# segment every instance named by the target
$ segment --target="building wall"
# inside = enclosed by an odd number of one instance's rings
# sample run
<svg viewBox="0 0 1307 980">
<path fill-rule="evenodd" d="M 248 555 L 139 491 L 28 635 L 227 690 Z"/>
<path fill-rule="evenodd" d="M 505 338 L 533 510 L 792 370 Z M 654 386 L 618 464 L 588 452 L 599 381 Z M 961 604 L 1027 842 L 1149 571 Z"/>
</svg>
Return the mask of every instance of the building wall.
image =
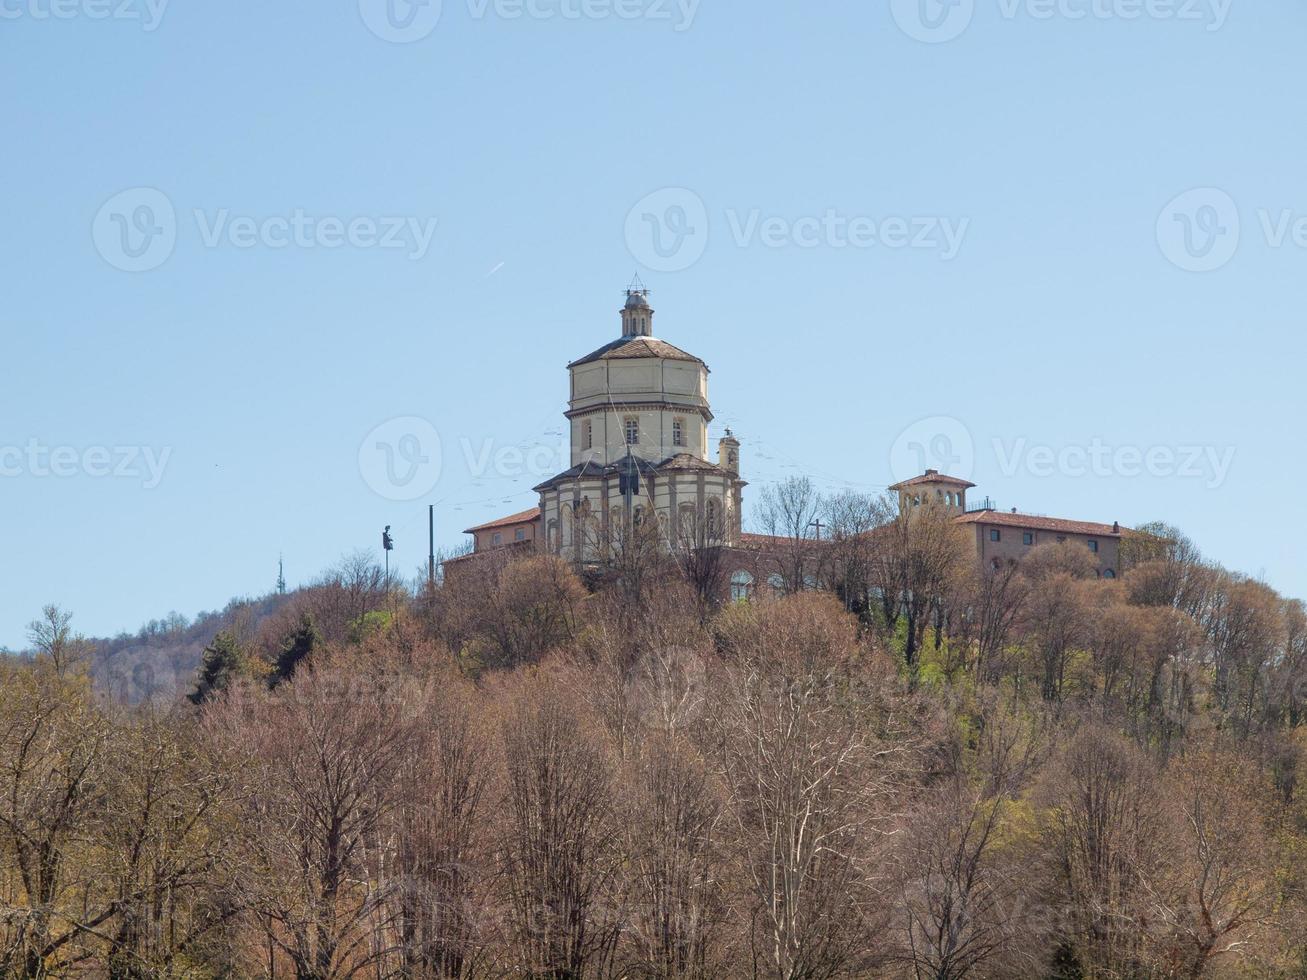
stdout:
<svg viewBox="0 0 1307 980">
<path fill-rule="evenodd" d="M 625 423 L 626 418 L 636 418 L 639 425 L 640 443 L 631 447 L 632 454 L 655 463 L 679 453 L 687 453 L 707 460 L 707 422 L 697 410 L 680 406 L 623 410 L 618 406 L 584 414 L 571 420 L 571 466 L 587 461 L 603 464 L 621 459 L 626 454 Z M 685 446 L 674 446 L 673 422 L 681 420 Z M 592 425 L 593 444 L 588 450 L 585 446 L 584 433 L 587 421 Z"/>
<path fill-rule="evenodd" d="M 707 460 L 707 368 L 699 362 L 664 358 L 603 359 L 571 367 L 571 466 L 588 460 L 609 464 L 626 455 L 624 420 L 627 416 L 637 417 L 640 427 L 640 443 L 632 448 L 633 455 L 655 462 L 684 451 Z M 683 419 L 686 445 L 678 448 L 672 444 L 673 419 Z M 584 449 L 584 421 L 592 422 L 594 443 L 590 449 Z M 622 409 L 623 403 L 634 406 L 629 412 Z"/>
<path fill-rule="evenodd" d="M 497 528 L 482 530 L 474 532 L 474 550 L 478 552 L 508 545 L 518 541 L 533 541 L 537 538 L 538 520 Z M 523 532 L 523 536 L 520 540 L 515 534 L 519 530 Z M 502 535 L 498 543 L 494 539 L 496 534 Z"/>
<path fill-rule="evenodd" d="M 598 549 L 618 533 L 612 522 L 625 520 L 625 505 L 617 478 L 607 480 L 589 479 L 547 490 L 541 494 L 542 532 L 547 549 L 570 559 L 597 561 L 603 559 Z M 654 477 L 654 493 L 649 496 L 647 480 L 634 501 L 635 506 L 644 510 L 647 517 L 659 521 L 665 544 L 671 546 L 677 538 L 677 524 L 684 504 L 689 504 L 696 520 L 705 520 L 709 500 L 717 501 L 724 537 L 730 543 L 738 535 L 741 519 L 737 506 L 738 495 L 734 479 L 723 474 L 686 472 Z M 585 531 L 581 555 L 576 553 L 574 512 L 587 504 L 591 527 Z"/>
<path fill-rule="evenodd" d="M 974 526 L 977 552 L 982 563 L 988 564 L 995 560 L 1020 560 L 1029 554 L 1034 547 L 1064 540 L 1089 550 L 1089 540 L 1098 541 L 1098 551 L 1096 555 L 1100 572 L 1110 569 L 1115 576 L 1120 574 L 1119 551 L 1119 537 L 1109 534 L 1101 536 L 977 522 Z M 990 530 L 1000 531 L 1000 540 L 996 542 L 990 540 Z M 1024 536 L 1027 532 L 1033 536 L 1032 544 L 1024 545 Z"/>
</svg>

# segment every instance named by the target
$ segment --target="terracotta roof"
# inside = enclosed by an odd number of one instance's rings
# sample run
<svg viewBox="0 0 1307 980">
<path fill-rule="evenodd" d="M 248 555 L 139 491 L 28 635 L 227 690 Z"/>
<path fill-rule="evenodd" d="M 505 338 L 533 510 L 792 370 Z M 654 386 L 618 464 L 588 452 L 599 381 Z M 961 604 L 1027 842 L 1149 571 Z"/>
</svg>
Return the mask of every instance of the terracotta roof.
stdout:
<svg viewBox="0 0 1307 980">
<path fill-rule="evenodd" d="M 903 481 L 889 487 L 890 491 L 925 484 L 943 484 L 968 488 L 976 487 L 974 483 L 958 478 L 933 472 L 928 473 Z"/>
<path fill-rule="evenodd" d="M 540 508 L 536 506 L 528 510 L 501 518 L 466 529 L 463 533 L 470 533 L 532 522 L 540 519 Z"/>
<path fill-rule="evenodd" d="M 1122 535 L 1129 530 L 1106 524 L 999 511 L 974 511 L 955 518 L 955 523 L 997 525 L 1067 533 L 1109 537 Z"/>
<path fill-rule="evenodd" d="M 604 359 L 655 357 L 669 359 L 690 361 L 703 364 L 702 360 L 664 341 L 648 336 L 624 336 L 570 363 L 569 367 Z"/>
<path fill-rule="evenodd" d="M 742 532 L 739 537 L 741 547 L 758 548 L 777 547 L 792 544 L 793 539 L 787 536 L 772 535 L 756 533 Z"/>
</svg>

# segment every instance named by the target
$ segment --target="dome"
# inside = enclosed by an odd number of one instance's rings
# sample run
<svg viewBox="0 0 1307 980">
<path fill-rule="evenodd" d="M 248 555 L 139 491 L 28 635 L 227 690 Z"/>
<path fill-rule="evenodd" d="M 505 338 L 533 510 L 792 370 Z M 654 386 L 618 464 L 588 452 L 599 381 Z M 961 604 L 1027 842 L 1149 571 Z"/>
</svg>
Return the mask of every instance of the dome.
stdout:
<svg viewBox="0 0 1307 980">
<path fill-rule="evenodd" d="M 625 309 L 650 309 L 644 292 L 637 290 L 627 290 L 627 299 L 625 305 Z"/>
</svg>

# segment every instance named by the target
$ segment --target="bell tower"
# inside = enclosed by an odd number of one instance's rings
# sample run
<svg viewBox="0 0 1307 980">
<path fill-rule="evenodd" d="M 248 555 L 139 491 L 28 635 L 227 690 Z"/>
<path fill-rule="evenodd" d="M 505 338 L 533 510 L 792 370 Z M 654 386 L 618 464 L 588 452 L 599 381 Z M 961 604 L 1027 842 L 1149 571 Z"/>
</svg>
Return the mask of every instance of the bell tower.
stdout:
<svg viewBox="0 0 1307 980">
<path fill-rule="evenodd" d="M 652 321 L 654 312 L 647 300 L 648 290 L 643 288 L 628 288 L 626 302 L 621 312 L 622 320 L 622 337 L 652 336 Z"/>
</svg>

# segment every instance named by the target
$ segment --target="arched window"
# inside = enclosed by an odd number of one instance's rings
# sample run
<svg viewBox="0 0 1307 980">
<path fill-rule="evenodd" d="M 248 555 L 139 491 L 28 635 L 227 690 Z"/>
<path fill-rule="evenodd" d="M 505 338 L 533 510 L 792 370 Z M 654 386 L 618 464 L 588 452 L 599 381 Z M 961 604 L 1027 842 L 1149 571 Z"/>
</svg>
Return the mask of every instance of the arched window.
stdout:
<svg viewBox="0 0 1307 980">
<path fill-rule="evenodd" d="M 547 546 L 552 551 L 556 551 L 559 545 L 558 536 L 558 521 L 555 519 L 549 521 L 547 529 Z"/>
<path fill-rule="evenodd" d="M 784 577 L 778 573 L 772 573 L 767 580 L 768 584 L 772 591 L 778 594 L 783 594 L 786 590 Z"/>
<path fill-rule="evenodd" d="M 731 601 L 747 601 L 751 596 L 754 582 L 754 578 L 748 571 L 738 570 L 731 575 Z"/>
<path fill-rule="evenodd" d="M 817 588 L 817 580 L 812 574 L 805 574 L 803 580 L 805 589 L 814 590 Z"/>
<path fill-rule="evenodd" d="M 914 507 L 920 506 L 921 500 L 919 495 L 913 495 L 912 499 L 912 503 Z"/>
<path fill-rule="evenodd" d="M 583 449 L 591 449 L 593 446 L 593 430 L 592 421 L 587 419 L 583 423 Z"/>
<path fill-rule="evenodd" d="M 637 417 L 627 417 L 624 421 L 624 427 L 626 442 L 627 445 L 637 445 L 639 442 L 639 422 Z"/>
<path fill-rule="evenodd" d="M 1107 579 L 1114 579 L 1116 576 L 1115 570 L 1108 568 L 1103 570 L 1103 577 Z"/>
</svg>

